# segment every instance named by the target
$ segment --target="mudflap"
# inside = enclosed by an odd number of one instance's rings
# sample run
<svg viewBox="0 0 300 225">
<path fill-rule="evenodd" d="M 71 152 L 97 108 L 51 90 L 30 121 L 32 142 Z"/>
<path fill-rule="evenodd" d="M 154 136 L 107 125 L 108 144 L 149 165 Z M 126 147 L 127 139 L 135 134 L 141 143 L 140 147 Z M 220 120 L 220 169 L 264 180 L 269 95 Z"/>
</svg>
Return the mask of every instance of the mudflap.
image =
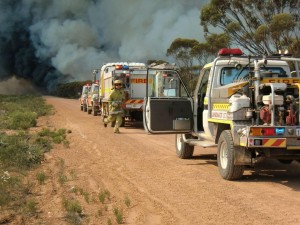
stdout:
<svg viewBox="0 0 300 225">
<path fill-rule="evenodd" d="M 235 165 L 252 165 L 252 161 L 251 152 L 247 149 L 243 147 L 235 147 L 234 164 Z"/>
</svg>

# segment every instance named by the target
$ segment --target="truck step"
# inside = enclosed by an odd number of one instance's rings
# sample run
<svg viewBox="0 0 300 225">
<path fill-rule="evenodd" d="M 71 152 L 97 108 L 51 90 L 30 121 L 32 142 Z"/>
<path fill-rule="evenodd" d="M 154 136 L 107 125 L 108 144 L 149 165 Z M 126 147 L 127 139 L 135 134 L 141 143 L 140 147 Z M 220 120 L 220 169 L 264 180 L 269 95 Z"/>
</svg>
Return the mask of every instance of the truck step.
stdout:
<svg viewBox="0 0 300 225">
<path fill-rule="evenodd" d="M 213 143 L 215 142 L 207 141 L 202 141 L 198 140 L 188 139 L 187 142 L 189 145 L 200 146 L 205 148 L 210 147 L 217 147 L 217 144 Z"/>
</svg>

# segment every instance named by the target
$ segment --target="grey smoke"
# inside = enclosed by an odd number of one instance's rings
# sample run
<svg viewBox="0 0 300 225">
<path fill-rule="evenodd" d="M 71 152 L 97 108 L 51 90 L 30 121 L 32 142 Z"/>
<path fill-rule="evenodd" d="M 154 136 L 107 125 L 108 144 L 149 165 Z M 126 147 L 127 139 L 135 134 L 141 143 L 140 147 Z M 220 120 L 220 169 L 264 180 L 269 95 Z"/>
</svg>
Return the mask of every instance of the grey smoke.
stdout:
<svg viewBox="0 0 300 225">
<path fill-rule="evenodd" d="M 0 78 L 5 78 L 15 74 L 19 77 L 30 79 L 33 83 L 46 86 L 50 89 L 59 82 L 91 79 L 91 71 L 95 68 L 100 68 L 105 62 L 116 61 L 128 61 L 145 62 L 149 59 L 166 59 L 166 50 L 174 39 L 179 37 L 186 38 L 202 39 L 202 30 L 199 24 L 199 8 L 208 1 L 191 0 L 187 1 L 181 0 L 97 0 L 1 0 L 0 5 Z"/>
</svg>

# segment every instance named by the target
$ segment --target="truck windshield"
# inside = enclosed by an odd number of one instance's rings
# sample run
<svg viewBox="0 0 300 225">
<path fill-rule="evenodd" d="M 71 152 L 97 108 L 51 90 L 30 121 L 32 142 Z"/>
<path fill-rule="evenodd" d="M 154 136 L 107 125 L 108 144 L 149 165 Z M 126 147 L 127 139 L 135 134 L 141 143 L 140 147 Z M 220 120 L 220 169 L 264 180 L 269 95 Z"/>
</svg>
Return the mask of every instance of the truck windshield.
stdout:
<svg viewBox="0 0 300 225">
<path fill-rule="evenodd" d="M 94 92 L 99 92 L 99 86 L 94 86 L 93 91 Z"/>
<path fill-rule="evenodd" d="M 250 70 L 249 72 L 249 67 L 245 67 L 241 69 L 240 70 L 234 67 L 225 67 L 221 69 L 220 83 L 222 86 L 225 85 L 236 82 L 249 80 L 250 76 L 250 74 L 254 75 L 254 71 L 253 73 L 254 68 L 250 66 Z M 279 67 L 264 67 L 260 70 L 262 78 L 263 77 L 287 77 L 286 73 L 283 68 Z"/>
<path fill-rule="evenodd" d="M 88 92 L 88 88 L 89 87 L 85 86 L 84 85 L 82 93 L 85 94 L 89 93 Z"/>
</svg>

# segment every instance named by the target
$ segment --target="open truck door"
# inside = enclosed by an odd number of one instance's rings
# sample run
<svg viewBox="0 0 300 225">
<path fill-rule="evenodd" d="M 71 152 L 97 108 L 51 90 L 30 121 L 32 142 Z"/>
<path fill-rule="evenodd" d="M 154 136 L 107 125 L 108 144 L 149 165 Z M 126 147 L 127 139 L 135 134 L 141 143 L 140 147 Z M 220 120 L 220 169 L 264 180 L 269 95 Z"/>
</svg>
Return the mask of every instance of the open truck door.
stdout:
<svg viewBox="0 0 300 225">
<path fill-rule="evenodd" d="M 154 67 L 147 68 L 147 78 L 146 95 L 144 103 L 143 120 L 145 130 L 152 134 L 159 133 L 169 134 L 172 133 L 187 133 L 191 132 L 193 125 L 193 104 L 192 99 L 177 70 L 172 69 L 162 68 L 159 66 Z"/>
</svg>

